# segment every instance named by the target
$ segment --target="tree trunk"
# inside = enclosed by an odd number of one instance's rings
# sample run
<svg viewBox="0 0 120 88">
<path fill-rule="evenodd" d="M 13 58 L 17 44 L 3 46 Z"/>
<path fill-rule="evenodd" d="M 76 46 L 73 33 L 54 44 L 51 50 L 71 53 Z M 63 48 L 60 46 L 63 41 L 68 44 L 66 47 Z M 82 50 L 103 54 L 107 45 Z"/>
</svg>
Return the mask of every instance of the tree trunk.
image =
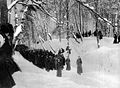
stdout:
<svg viewBox="0 0 120 88">
<path fill-rule="evenodd" d="M 68 64 L 66 68 L 66 70 L 69 70 L 67 71 L 71 70 L 70 62 L 70 51 L 69 53 L 70 49 L 69 46 L 70 48 L 69 43 L 70 34 L 69 25 L 69 4 L 70 0 L 66 0 L 66 11 L 67 23 L 67 43 L 68 51 L 67 49 L 68 54 L 67 58 L 69 61 L 67 64 Z"/>
<path fill-rule="evenodd" d="M 9 22 L 8 21 L 8 13 L 7 4 L 7 0 L 0 0 L 0 24 L 5 23 Z"/>
<path fill-rule="evenodd" d="M 82 17 L 81 18 L 82 14 L 81 4 L 79 2 L 79 30 L 80 28 L 79 33 L 81 37 L 81 41 L 83 41 L 81 31 L 82 33 L 82 21 L 81 23 L 82 19 L 81 21 Z"/>
<path fill-rule="evenodd" d="M 61 13 L 62 4 L 62 0 L 60 0 L 59 7 L 59 27 L 60 25 L 59 34 L 59 39 L 61 43 L 61 19 L 62 11 Z"/>
<path fill-rule="evenodd" d="M 96 18 L 96 27 L 97 39 L 97 45 L 99 49 L 100 47 L 99 39 L 98 30 L 98 16 L 96 15 L 95 14 Z M 95 11 L 98 12 L 98 0 L 95 0 Z"/>
<path fill-rule="evenodd" d="M 81 6 L 79 2 L 79 23 L 80 33 L 82 29 L 81 26 L 81 14 L 82 10 L 81 12 Z"/>
</svg>

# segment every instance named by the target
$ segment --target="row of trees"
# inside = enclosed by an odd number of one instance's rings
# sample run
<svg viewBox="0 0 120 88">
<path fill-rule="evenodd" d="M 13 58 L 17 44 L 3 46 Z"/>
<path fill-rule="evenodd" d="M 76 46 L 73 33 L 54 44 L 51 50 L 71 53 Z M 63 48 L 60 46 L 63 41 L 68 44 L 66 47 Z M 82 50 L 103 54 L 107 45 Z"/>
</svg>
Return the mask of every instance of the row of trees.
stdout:
<svg viewBox="0 0 120 88">
<path fill-rule="evenodd" d="M 114 34 L 112 33 L 118 31 L 116 32 L 120 31 L 118 29 L 120 28 L 120 24 L 119 19 L 120 18 L 119 15 L 120 5 L 120 1 L 118 0 L 91 0 L 88 2 L 92 4 L 89 4 L 94 7 L 95 8 L 96 8 L 95 3 L 94 5 L 94 1 L 98 1 L 97 11 L 98 10 L 97 12 L 103 17 L 108 20 L 113 24 L 111 25 L 114 25 L 113 29 L 108 23 L 107 25 L 107 23 L 100 20 L 99 21 L 98 28 L 102 29 L 103 32 L 105 36 L 110 36 Z M 92 1 L 93 3 L 91 3 Z"/>
<path fill-rule="evenodd" d="M 39 5 L 34 2 L 34 5 L 33 2 L 29 3 L 30 0 L 19 0 L 22 2 L 22 7 L 21 11 L 23 11 L 25 8 L 27 4 L 28 6 L 28 8 L 26 13 L 25 14 L 25 25 L 26 33 L 24 33 L 24 36 L 28 36 L 25 38 L 30 38 L 28 39 L 33 41 L 34 43 L 38 41 L 38 36 L 40 36 L 45 40 L 47 40 L 47 33 L 50 32 L 54 35 L 59 35 L 60 39 L 62 37 L 65 37 L 67 32 L 68 32 L 67 28 L 69 27 L 69 34 L 70 36 L 72 32 L 76 32 L 81 33 L 85 32 L 89 30 L 96 30 L 94 26 L 95 26 L 96 19 L 95 14 L 83 6 L 76 0 L 42 0 L 44 3 L 40 4 Z M 90 5 L 88 6 L 90 7 L 94 7 L 94 12 L 97 8 L 97 12 L 98 13 L 104 18 L 108 20 L 109 20 L 114 26 L 116 22 L 119 30 L 119 8 L 120 4 L 118 0 L 81 0 L 82 3 Z M 97 27 L 98 25 L 98 30 L 102 30 L 104 35 L 106 36 L 111 34 L 112 36 L 113 31 L 111 30 L 115 30 L 115 26 L 113 29 L 108 23 L 104 21 L 101 21 L 98 16 Z M 0 19 L 1 19 L 1 23 L 3 23 L 8 21 L 8 14 L 5 12 L 9 11 L 7 9 L 7 1 L 9 0 L 0 0 L 0 10 L 1 14 Z M 30 1 L 35 1 L 39 3 L 41 0 L 32 0 Z M 96 1 L 97 3 L 97 7 L 96 6 Z M 68 3 L 68 8 L 67 6 Z M 50 19 L 52 18 L 53 20 Z M 55 30 L 50 30 L 53 29 Z M 15 0 L 11 0 L 13 1 Z M 69 15 L 69 19 L 68 17 Z M 69 25 L 68 23 L 69 21 Z M 51 25 L 52 23 L 52 27 Z M 117 14 L 114 14 L 115 13 Z M 90 24 L 91 23 L 93 24 Z M 30 44 L 30 41 L 29 42 Z"/>
</svg>

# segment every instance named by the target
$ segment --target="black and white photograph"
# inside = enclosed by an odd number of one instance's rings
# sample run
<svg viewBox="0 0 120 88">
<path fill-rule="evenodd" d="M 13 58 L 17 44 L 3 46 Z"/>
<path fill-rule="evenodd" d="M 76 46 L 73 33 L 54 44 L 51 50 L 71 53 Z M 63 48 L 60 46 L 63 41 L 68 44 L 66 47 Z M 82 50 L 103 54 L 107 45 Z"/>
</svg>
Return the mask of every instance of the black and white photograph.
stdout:
<svg viewBox="0 0 120 88">
<path fill-rule="evenodd" d="M 0 0 L 0 88 L 120 88 L 120 0 Z"/>
</svg>

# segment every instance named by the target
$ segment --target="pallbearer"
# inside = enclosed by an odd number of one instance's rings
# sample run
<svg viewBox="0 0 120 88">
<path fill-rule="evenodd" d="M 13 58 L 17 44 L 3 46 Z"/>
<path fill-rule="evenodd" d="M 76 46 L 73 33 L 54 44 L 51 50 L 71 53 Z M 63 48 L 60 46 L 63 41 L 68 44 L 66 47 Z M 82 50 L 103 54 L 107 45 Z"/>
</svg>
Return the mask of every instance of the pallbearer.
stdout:
<svg viewBox="0 0 120 88">
<path fill-rule="evenodd" d="M 82 65 L 82 61 L 80 56 L 78 56 L 78 58 L 76 62 L 77 66 L 77 73 L 81 75 L 81 73 L 83 73 Z"/>
</svg>

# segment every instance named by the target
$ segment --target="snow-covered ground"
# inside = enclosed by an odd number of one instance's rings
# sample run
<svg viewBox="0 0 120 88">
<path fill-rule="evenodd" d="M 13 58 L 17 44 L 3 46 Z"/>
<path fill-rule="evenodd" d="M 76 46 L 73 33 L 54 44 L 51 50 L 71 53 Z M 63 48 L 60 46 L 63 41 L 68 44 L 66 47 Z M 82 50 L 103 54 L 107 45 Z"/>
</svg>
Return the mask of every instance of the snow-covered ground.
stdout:
<svg viewBox="0 0 120 88">
<path fill-rule="evenodd" d="M 17 72 L 13 74 L 14 79 L 16 83 L 16 86 L 13 88 L 119 88 L 120 86 L 120 71 L 119 66 L 120 68 L 120 62 L 119 60 L 120 56 L 119 51 L 120 53 L 120 44 L 112 44 L 113 40 L 112 38 L 105 38 L 100 41 L 101 46 L 98 50 L 96 43 L 96 38 L 92 37 L 93 38 L 88 37 L 90 38 L 84 38 L 84 41 L 79 44 L 73 39 L 70 39 L 70 46 L 72 50 L 72 52 L 70 56 L 72 68 L 70 71 L 66 71 L 64 68 L 63 72 L 62 77 L 56 77 L 56 71 L 54 71 L 46 72 L 46 71 L 35 66 L 31 63 L 27 61 L 17 52 L 16 51 L 14 56 L 13 56 L 18 64 L 22 70 L 22 72 Z M 43 46 L 47 49 L 49 50 L 51 49 L 49 45 L 50 44 L 56 51 L 61 47 L 63 47 L 65 49 L 67 45 L 67 42 L 64 38 L 60 44 L 59 40 L 54 40 L 46 42 Z M 78 75 L 76 69 L 76 60 L 79 55 L 81 56 L 83 63 L 83 73 L 82 75 Z M 37 47 L 41 47 L 38 45 L 34 46 Z M 66 52 L 64 55 L 66 56 Z"/>
</svg>

